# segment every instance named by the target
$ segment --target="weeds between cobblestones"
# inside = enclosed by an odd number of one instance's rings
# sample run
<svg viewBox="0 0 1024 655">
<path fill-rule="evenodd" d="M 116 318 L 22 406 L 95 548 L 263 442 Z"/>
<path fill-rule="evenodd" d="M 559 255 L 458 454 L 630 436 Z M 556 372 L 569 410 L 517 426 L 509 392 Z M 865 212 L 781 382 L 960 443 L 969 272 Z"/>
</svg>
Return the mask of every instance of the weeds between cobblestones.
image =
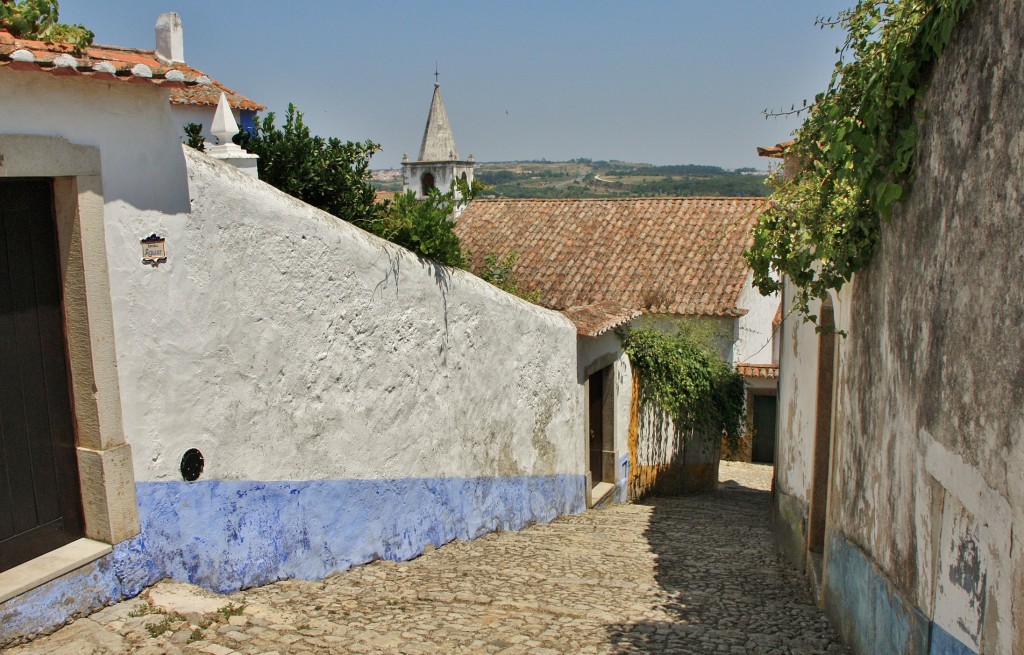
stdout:
<svg viewBox="0 0 1024 655">
<path fill-rule="evenodd" d="M 148 593 L 154 604 L 140 598 L 115 605 L 11 651 L 11 655 L 26 653 L 254 654 L 361 653 L 500 653 L 504 655 L 553 655 L 561 653 L 786 654 L 846 653 L 810 599 L 804 582 L 780 563 L 774 553 L 768 523 L 770 468 L 723 463 L 723 492 L 700 496 L 660 499 L 563 518 L 517 532 L 491 534 L 472 541 L 452 543 L 407 563 L 379 562 L 346 571 L 319 582 L 287 581 L 222 596 L 175 583 L 161 583 Z"/>
</svg>

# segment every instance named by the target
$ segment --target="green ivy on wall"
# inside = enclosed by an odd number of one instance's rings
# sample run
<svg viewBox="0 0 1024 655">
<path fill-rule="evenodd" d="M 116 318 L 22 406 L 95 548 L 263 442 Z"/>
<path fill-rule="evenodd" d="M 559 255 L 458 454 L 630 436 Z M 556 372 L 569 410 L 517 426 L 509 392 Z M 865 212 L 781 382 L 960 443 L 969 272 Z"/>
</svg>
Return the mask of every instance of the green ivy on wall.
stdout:
<svg viewBox="0 0 1024 655">
<path fill-rule="evenodd" d="M 903 197 L 911 182 L 920 118 L 914 106 L 925 90 L 931 66 L 941 54 L 972 0 L 860 0 L 853 8 L 828 21 L 818 21 L 822 27 L 838 27 L 848 32 L 829 85 L 809 106 L 793 111 L 807 116 L 786 156 L 791 163 L 774 174 L 772 204 L 755 225 L 753 245 L 745 255 L 754 273 L 754 283 L 765 295 L 782 288 L 777 273 L 788 278 L 797 288 L 793 309 L 817 323 L 808 306 L 813 298 L 826 298 L 829 290 L 837 290 L 871 259 L 883 220 L 889 220 L 893 204 Z"/>
<path fill-rule="evenodd" d="M 701 323 L 684 323 L 676 333 L 669 333 L 647 327 L 632 328 L 618 333 L 632 365 L 641 371 L 641 399 L 645 402 L 653 402 L 671 416 L 677 430 L 695 429 L 714 438 L 724 433 L 732 447 L 737 446 L 744 429 L 745 386 L 742 379 L 715 350 L 712 345 L 715 334 Z"/>
</svg>

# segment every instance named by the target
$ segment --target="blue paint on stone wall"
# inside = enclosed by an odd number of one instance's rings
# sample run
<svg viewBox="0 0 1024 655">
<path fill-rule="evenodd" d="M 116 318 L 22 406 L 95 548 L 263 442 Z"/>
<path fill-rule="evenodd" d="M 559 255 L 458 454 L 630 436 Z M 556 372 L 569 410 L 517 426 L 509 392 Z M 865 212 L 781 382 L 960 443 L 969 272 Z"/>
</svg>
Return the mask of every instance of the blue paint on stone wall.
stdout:
<svg viewBox="0 0 1024 655">
<path fill-rule="evenodd" d="M 961 642 L 950 634 L 937 624 L 932 623 L 931 628 L 931 639 L 929 655 L 977 655 L 977 651 Z"/>
<path fill-rule="evenodd" d="M 61 625 L 71 617 L 90 613 L 110 603 L 132 597 L 164 577 L 195 583 L 216 591 L 226 592 L 288 578 L 317 579 L 374 559 L 406 560 L 419 555 L 428 544 L 439 546 L 454 539 L 470 539 L 495 530 L 517 530 L 533 522 L 547 522 L 561 515 L 585 510 L 585 477 L 578 474 L 506 478 L 463 478 L 254 482 L 250 481 L 144 482 L 136 483 L 142 533 L 114 546 L 114 552 L 78 570 L 0 604 L 0 648 L 13 639 Z"/>
<path fill-rule="evenodd" d="M 824 588 L 826 611 L 855 653 L 862 654 L 923 655 L 927 652 L 930 623 L 927 618 L 916 608 L 904 601 L 872 562 L 854 544 L 834 534 L 829 541 Z"/>
<path fill-rule="evenodd" d="M 470 539 L 495 530 L 516 530 L 532 522 L 547 522 L 561 514 L 583 511 L 585 477 L 573 475 L 506 478 L 420 478 L 404 479 L 253 482 L 249 481 L 149 482 L 137 483 L 142 533 L 126 554 L 123 566 L 141 580 L 150 579 L 153 571 L 224 593 L 287 578 L 316 579 L 376 559 L 405 560 L 419 555 L 428 544 L 437 546 L 457 538 Z"/>
<path fill-rule="evenodd" d="M 614 494 L 614 501 L 618 503 L 626 503 L 628 495 L 628 484 L 630 467 L 629 454 L 627 453 L 620 457 L 618 461 L 618 480 L 616 484 L 616 488 Z"/>
<path fill-rule="evenodd" d="M 112 555 L 108 555 L 66 575 L 21 594 L 0 605 L 0 650 L 12 640 L 63 625 L 70 618 L 90 613 L 122 598 L 121 587 L 112 562 Z"/>
</svg>

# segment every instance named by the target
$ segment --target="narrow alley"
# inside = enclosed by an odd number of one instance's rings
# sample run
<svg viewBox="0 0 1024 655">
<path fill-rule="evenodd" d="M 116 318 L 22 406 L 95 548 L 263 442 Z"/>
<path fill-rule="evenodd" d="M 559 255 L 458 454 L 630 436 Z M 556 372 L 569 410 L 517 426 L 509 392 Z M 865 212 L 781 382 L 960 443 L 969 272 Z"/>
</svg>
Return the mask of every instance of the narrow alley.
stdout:
<svg viewBox="0 0 1024 655">
<path fill-rule="evenodd" d="M 350 570 L 320 582 L 286 581 L 221 597 L 177 583 L 161 583 L 147 593 L 155 607 L 141 597 L 108 608 L 11 651 L 12 655 L 27 653 L 282 653 L 493 653 L 543 655 L 562 653 L 715 653 L 784 654 L 847 653 L 812 602 L 803 580 L 784 566 L 775 554 L 769 527 L 770 466 L 722 462 L 722 490 L 708 495 L 656 499 L 647 504 L 613 506 L 515 532 L 491 534 L 469 542 L 453 542 L 409 562 L 379 562 Z"/>
</svg>

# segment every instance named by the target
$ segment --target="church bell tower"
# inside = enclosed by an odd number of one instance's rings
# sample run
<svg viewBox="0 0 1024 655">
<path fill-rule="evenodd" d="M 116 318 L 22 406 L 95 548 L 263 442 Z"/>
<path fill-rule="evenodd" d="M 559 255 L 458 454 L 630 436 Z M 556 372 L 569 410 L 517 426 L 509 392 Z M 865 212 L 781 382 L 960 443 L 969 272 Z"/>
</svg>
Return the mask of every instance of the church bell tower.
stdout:
<svg viewBox="0 0 1024 655">
<path fill-rule="evenodd" d="M 434 187 L 442 193 L 448 192 L 454 180 L 461 179 L 472 185 L 474 178 L 474 159 L 472 154 L 466 160 L 460 160 L 452 131 L 442 97 L 439 82 L 435 71 L 435 84 L 427 121 L 417 161 L 410 161 L 407 155 L 403 156 L 402 166 L 403 182 L 403 191 L 413 190 L 418 198 L 425 198 Z"/>
</svg>

